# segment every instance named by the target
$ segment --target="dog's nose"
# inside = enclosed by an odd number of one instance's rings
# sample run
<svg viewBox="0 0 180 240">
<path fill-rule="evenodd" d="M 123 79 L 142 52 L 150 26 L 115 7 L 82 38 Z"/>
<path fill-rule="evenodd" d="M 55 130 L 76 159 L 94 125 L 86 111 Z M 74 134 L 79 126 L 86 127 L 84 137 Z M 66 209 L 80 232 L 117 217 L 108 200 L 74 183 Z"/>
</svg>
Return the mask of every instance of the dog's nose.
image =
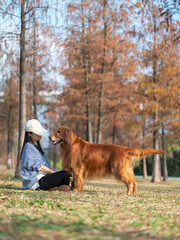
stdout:
<svg viewBox="0 0 180 240">
<path fill-rule="evenodd" d="M 49 136 L 50 141 L 51 140 L 51 136 Z"/>
</svg>

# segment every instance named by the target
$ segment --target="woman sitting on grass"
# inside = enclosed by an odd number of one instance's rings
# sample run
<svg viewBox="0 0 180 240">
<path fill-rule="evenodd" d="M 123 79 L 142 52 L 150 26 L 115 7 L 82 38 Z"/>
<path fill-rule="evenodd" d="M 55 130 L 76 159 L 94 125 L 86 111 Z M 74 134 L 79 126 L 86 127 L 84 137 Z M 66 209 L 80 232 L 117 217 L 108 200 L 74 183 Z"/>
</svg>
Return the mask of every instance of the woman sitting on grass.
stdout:
<svg viewBox="0 0 180 240">
<path fill-rule="evenodd" d="M 50 169 L 50 164 L 43 151 L 39 141 L 41 140 L 42 136 L 46 130 L 42 126 L 39 121 L 35 119 L 30 119 L 32 120 L 27 121 L 25 125 L 25 134 L 24 141 L 21 153 L 21 175 L 23 179 L 22 181 L 23 185 L 23 189 L 42 190 L 52 190 L 69 191 L 70 189 L 69 185 L 70 181 L 73 181 L 68 172 L 64 170 L 55 172 L 51 167 Z"/>
</svg>

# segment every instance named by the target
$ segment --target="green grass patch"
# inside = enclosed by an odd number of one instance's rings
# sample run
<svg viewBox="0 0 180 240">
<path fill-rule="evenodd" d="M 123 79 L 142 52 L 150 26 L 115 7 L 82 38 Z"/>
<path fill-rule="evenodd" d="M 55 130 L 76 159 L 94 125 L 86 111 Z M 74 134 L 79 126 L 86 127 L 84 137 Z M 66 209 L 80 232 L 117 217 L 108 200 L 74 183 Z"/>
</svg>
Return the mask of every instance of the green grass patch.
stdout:
<svg viewBox="0 0 180 240">
<path fill-rule="evenodd" d="M 150 180 L 137 178 L 138 186 L 138 195 L 126 196 L 126 186 L 110 177 L 108 178 L 89 180 L 86 181 L 83 193 L 65 192 L 51 192 L 27 190 L 22 189 L 21 179 L 14 179 L 14 170 L 8 170 L 3 173 L 5 167 L 0 167 L 0 239 L 16 240 L 23 239 L 31 240 L 38 239 L 64 239 L 105 240 L 110 239 L 117 240 L 121 239 L 123 240 L 136 239 L 144 240 L 155 239 L 160 240 L 169 239 L 180 239 L 180 181 L 169 181 L 166 183 L 162 182 L 158 184 L 151 183 Z"/>
</svg>

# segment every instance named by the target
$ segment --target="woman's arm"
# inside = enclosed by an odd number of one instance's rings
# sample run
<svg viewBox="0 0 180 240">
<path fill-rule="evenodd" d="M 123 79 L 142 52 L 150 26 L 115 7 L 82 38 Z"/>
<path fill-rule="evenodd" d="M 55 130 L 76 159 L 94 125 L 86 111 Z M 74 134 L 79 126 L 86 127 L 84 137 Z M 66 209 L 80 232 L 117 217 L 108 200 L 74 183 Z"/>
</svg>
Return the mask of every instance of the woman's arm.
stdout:
<svg viewBox="0 0 180 240">
<path fill-rule="evenodd" d="M 45 166 L 42 166 L 39 170 L 39 171 L 44 172 L 48 174 L 51 174 L 57 172 Z"/>
</svg>

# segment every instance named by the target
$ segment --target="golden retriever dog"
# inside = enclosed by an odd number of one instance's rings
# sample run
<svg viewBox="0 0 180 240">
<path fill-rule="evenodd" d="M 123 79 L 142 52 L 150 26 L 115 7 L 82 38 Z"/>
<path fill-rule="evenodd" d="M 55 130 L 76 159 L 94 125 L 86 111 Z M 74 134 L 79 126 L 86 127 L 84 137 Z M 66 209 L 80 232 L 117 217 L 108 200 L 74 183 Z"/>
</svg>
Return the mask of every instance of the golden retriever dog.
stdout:
<svg viewBox="0 0 180 240">
<path fill-rule="evenodd" d="M 133 168 L 133 163 L 137 160 L 144 157 L 149 156 L 153 154 L 163 154 L 165 151 L 152 149 L 150 148 L 141 150 L 136 148 L 129 148 L 117 145 L 111 144 L 96 144 L 90 143 L 84 140 L 79 137 L 72 131 L 67 127 L 63 126 L 58 128 L 57 128 L 55 132 L 48 137 L 54 143 L 51 143 L 55 145 L 60 143 L 60 153 L 63 161 L 62 165 L 62 169 L 67 170 L 68 172 L 73 174 L 74 181 L 72 190 L 75 192 L 83 190 L 84 186 L 84 178 L 91 176 L 104 176 L 108 174 L 113 174 L 116 179 L 121 181 L 125 183 L 127 187 L 127 194 L 129 195 L 137 193 L 137 182 L 136 184 Z"/>
</svg>

